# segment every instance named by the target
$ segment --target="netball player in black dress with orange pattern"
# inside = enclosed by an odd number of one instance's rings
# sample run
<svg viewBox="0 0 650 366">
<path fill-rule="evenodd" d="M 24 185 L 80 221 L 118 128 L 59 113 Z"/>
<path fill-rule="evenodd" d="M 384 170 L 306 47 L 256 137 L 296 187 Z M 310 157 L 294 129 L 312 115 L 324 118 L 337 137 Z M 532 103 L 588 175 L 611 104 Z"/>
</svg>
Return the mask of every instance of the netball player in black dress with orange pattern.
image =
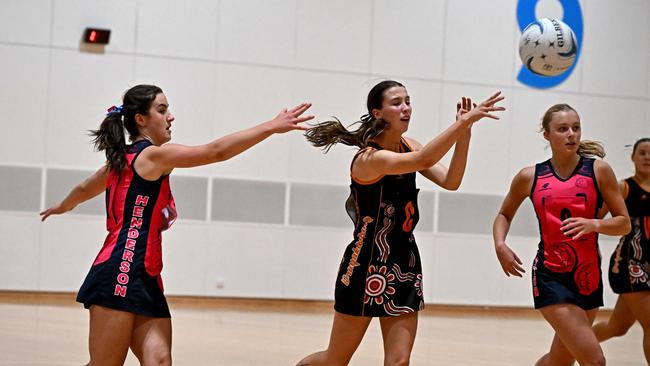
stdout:
<svg viewBox="0 0 650 366">
<path fill-rule="evenodd" d="M 592 141 L 581 141 L 581 123 L 577 112 L 567 104 L 557 104 L 547 109 L 542 120 L 542 129 L 544 137 L 550 144 L 552 156 L 549 160 L 523 169 L 515 176 L 494 223 L 493 234 L 496 253 L 505 274 L 521 277 L 524 271 L 521 261 L 505 241 L 512 220 L 520 204 L 528 197 L 532 200 L 539 223 L 541 241 L 533 265 L 532 283 L 535 306 L 556 332 L 549 351 L 536 362 L 535 366 L 546 366 L 573 365 L 576 359 L 580 365 L 605 365 L 605 359 L 591 326 L 598 309 L 602 304 L 602 283 L 599 252 L 597 240 L 598 234 L 619 235 L 629 231 L 630 223 L 624 203 L 616 184 L 616 178 L 610 166 L 606 162 L 591 158 L 595 156 L 604 157 L 604 152 L 601 145 Z M 603 200 L 611 208 L 612 218 L 599 219 L 597 210 Z"/>
<path fill-rule="evenodd" d="M 325 365 L 332 366 L 347 365 L 363 337 L 372 317 L 379 317 L 383 336 L 385 365 L 407 364 L 414 342 L 417 325 L 417 313 L 424 305 L 422 290 L 422 277 L 420 259 L 412 233 L 418 219 L 415 172 L 419 172 L 435 183 L 446 189 L 457 189 L 464 173 L 469 143 L 471 125 L 483 117 L 499 119 L 490 112 L 505 110 L 494 105 L 503 99 L 499 92 L 473 108 L 470 100 L 464 97 L 458 105 L 457 119 L 454 124 L 424 146 L 412 139 L 402 136 L 407 129 L 411 118 L 410 98 L 403 84 L 391 80 L 378 83 L 369 93 L 367 103 L 368 114 L 362 117 L 358 131 L 348 131 L 339 121 L 325 122 L 313 127 L 307 134 L 307 138 L 314 146 L 328 148 L 337 143 L 360 147 L 351 164 L 351 196 L 346 205 L 355 225 L 354 238 L 345 251 L 336 280 L 334 321 L 327 350 L 310 355 L 301 360 L 297 365 Z M 449 169 L 437 163 L 455 143 L 456 145 Z"/>
<path fill-rule="evenodd" d="M 642 138 L 635 142 L 631 156 L 635 169 L 635 175 L 619 182 L 619 186 L 623 195 L 631 219 L 632 229 L 629 233 L 621 238 L 615 250 L 611 255 L 609 267 L 609 279 L 612 290 L 619 295 L 615 306 L 610 318 L 606 321 L 595 324 L 593 328 L 598 340 L 602 342 L 610 338 L 624 335 L 638 320 L 643 330 L 643 349 L 646 361 L 650 366 L 650 138 Z"/>
<path fill-rule="evenodd" d="M 424 307 L 422 288 L 422 272 L 420 258 L 413 231 L 419 219 L 417 200 L 418 191 L 414 173 L 381 176 L 373 181 L 362 181 L 352 176 L 351 191 L 346 207 L 355 225 L 354 240 L 346 248 L 336 281 L 335 300 L 335 310 L 343 314 L 372 317 L 377 316 L 395 316 L 412 313 Z M 398 152 L 412 152 L 410 146 L 403 139 L 398 148 Z M 381 145 L 371 141 L 368 147 L 377 151 L 382 150 Z M 354 157 L 352 167 L 359 156 L 365 150 L 361 150 Z"/>
<path fill-rule="evenodd" d="M 78 295 L 78 300 L 90 309 L 89 365 L 122 365 L 130 347 L 142 365 L 171 365 L 171 322 L 160 275 L 162 267 L 161 246 L 161 233 L 176 216 L 168 176 L 175 167 L 192 167 L 227 160 L 276 133 L 282 133 L 297 129 L 306 130 L 300 123 L 314 118 L 310 116 L 300 117 L 311 105 L 305 102 L 289 110 L 284 109 L 274 119 L 199 146 L 187 146 L 168 143 L 171 138 L 171 125 L 174 120 L 165 95 L 159 87 L 151 85 L 138 85 L 125 92 L 122 107 L 112 107 L 97 131 L 93 131 L 95 147 L 106 153 L 107 162 L 97 172 L 74 188 L 62 202 L 42 212 L 42 221 L 52 215 L 65 213 L 85 201 L 106 191 L 108 236 Z M 124 128 L 133 144 L 125 144 Z"/>
</svg>

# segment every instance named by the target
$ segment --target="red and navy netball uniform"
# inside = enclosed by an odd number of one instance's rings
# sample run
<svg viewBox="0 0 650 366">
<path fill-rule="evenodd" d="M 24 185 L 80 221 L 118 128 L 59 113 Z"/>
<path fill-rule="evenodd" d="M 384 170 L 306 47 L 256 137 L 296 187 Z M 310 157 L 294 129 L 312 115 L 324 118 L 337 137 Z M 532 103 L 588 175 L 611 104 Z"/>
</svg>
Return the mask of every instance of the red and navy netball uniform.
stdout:
<svg viewBox="0 0 650 366">
<path fill-rule="evenodd" d="M 364 182 L 352 179 L 350 196 L 345 206 L 355 225 L 354 239 L 345 250 L 336 281 L 335 290 L 335 310 L 341 313 L 358 316 L 396 316 L 414 312 L 424 307 L 422 288 L 422 273 L 419 252 L 413 235 L 413 231 L 419 219 L 417 200 L 418 191 L 415 182 L 415 172 L 401 175 L 386 175 L 374 181 Z M 412 150 L 403 140 L 401 145 L 404 152 Z M 371 148 L 382 149 L 379 145 L 371 143 Z M 361 150 L 353 160 L 357 158 Z"/>
<path fill-rule="evenodd" d="M 631 221 L 632 229 L 627 235 L 623 236 L 611 257 L 609 269 L 609 279 L 612 290 L 617 294 L 650 290 L 650 193 L 642 188 L 631 176 L 625 180 L 629 189 L 625 202 Z"/>
<path fill-rule="evenodd" d="M 162 279 L 161 232 L 169 227 L 176 218 L 176 210 L 169 184 L 169 176 L 163 176 L 153 182 L 140 177 L 133 167 L 136 159 L 143 150 L 153 144 L 147 140 L 140 140 L 127 147 L 126 157 L 127 167 L 120 171 L 111 170 L 107 183 L 106 193 L 107 227 L 108 235 L 79 292 L 77 298 L 87 308 L 94 304 L 114 309 L 152 317 L 171 317 L 163 291 Z"/>
<path fill-rule="evenodd" d="M 598 234 L 594 232 L 586 234 L 575 240 L 563 233 L 561 229 L 561 222 L 570 217 L 596 218 L 598 210 L 602 205 L 602 198 L 596 181 L 593 158 L 581 157 L 573 173 L 566 179 L 559 177 L 555 172 L 549 160 L 535 166 L 535 177 L 530 195 L 539 224 L 541 239 L 533 265 L 532 278 L 534 301 L 536 309 L 553 304 L 572 303 L 586 310 L 592 309 L 603 305 L 603 290 L 598 242 Z"/>
</svg>

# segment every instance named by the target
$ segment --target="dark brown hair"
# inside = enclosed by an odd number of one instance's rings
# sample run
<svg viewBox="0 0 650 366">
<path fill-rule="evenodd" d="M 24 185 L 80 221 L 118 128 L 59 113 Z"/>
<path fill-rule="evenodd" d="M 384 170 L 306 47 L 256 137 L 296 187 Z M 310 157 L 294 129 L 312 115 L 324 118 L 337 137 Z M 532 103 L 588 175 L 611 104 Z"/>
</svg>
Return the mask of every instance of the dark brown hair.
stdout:
<svg viewBox="0 0 650 366">
<path fill-rule="evenodd" d="M 136 85 L 125 92 L 122 107 L 112 108 L 102 122 L 97 130 L 91 130 L 90 133 L 96 151 L 104 151 L 107 159 L 107 166 L 109 170 L 122 170 L 126 165 L 125 157 L 126 145 L 124 130 L 129 134 L 129 139 L 133 140 L 138 137 L 140 133 L 135 122 L 135 114 L 147 115 L 152 104 L 158 94 L 162 93 L 162 89 L 154 85 Z"/>
<path fill-rule="evenodd" d="M 650 138 L 646 137 L 642 138 L 641 138 L 634 143 L 633 147 L 632 156 L 635 153 L 639 144 L 647 142 L 650 142 Z"/>
<path fill-rule="evenodd" d="M 375 109 L 381 109 L 385 93 L 389 89 L 393 87 L 404 87 L 404 85 L 394 80 L 385 80 L 374 86 L 369 92 L 367 99 L 367 109 L 368 113 L 362 116 L 359 120 L 351 125 L 360 124 L 359 128 L 353 131 L 348 130 L 335 116 L 333 120 L 319 123 L 305 133 L 307 140 L 314 146 L 323 148 L 327 153 L 334 144 L 340 143 L 350 146 L 356 146 L 360 148 L 364 148 L 368 146 L 369 142 L 382 133 L 387 127 L 387 123 L 382 119 L 375 119 L 372 112 Z"/>
</svg>

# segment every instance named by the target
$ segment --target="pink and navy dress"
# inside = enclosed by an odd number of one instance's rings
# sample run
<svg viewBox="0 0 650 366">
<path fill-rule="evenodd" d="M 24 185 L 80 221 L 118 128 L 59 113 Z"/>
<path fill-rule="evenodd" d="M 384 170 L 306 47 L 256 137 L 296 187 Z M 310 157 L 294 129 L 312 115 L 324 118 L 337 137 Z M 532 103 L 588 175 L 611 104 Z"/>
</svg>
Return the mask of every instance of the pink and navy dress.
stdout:
<svg viewBox="0 0 650 366">
<path fill-rule="evenodd" d="M 106 202 L 107 218 L 106 222 L 108 234 L 103 245 L 78 293 L 77 300 L 87 308 L 95 304 L 109 308 L 152 317 L 170 317 L 169 309 L 164 295 L 161 275 L 162 265 L 161 245 L 162 231 L 167 229 L 176 219 L 176 210 L 169 184 L 169 176 L 163 176 L 153 182 L 140 177 L 133 167 L 138 156 L 146 148 L 153 144 L 147 140 L 140 140 L 128 146 L 126 154 L 127 166 L 120 171 L 111 171 L 108 178 L 105 198 Z"/>
<path fill-rule="evenodd" d="M 598 234 L 594 232 L 586 234 L 575 240 L 563 233 L 561 229 L 562 220 L 571 217 L 596 218 L 598 211 L 602 205 L 602 198 L 596 181 L 593 158 L 581 157 L 573 173 L 566 179 L 559 177 L 555 172 L 549 160 L 535 166 L 535 176 L 530 196 L 539 224 L 541 239 L 533 265 L 532 280 L 535 309 L 554 304 L 572 303 L 586 310 L 592 309 L 603 305 L 603 288 L 601 270 L 601 261 L 598 244 Z"/>
<path fill-rule="evenodd" d="M 354 240 L 346 247 L 337 276 L 335 288 L 335 310 L 348 315 L 373 317 L 380 316 L 397 316 L 421 310 L 424 306 L 422 290 L 422 272 L 419 252 L 413 235 L 413 231 L 419 219 L 417 200 L 418 192 L 415 182 L 415 172 L 401 175 L 385 175 L 372 182 L 364 182 L 353 179 L 350 186 L 351 194 L 346 204 L 346 208 L 355 225 Z M 406 142 L 402 141 L 402 151 L 412 151 Z M 382 149 L 379 145 L 371 143 L 371 148 Z M 357 158 L 361 151 L 353 159 Z"/>
<path fill-rule="evenodd" d="M 643 291 L 650 291 L 650 193 L 642 188 L 631 176 L 625 180 L 629 188 L 628 194 L 625 203 L 630 217 L 632 228 L 628 234 L 622 237 L 610 259 L 609 276 L 610 285 L 613 291 L 618 294 Z"/>
</svg>

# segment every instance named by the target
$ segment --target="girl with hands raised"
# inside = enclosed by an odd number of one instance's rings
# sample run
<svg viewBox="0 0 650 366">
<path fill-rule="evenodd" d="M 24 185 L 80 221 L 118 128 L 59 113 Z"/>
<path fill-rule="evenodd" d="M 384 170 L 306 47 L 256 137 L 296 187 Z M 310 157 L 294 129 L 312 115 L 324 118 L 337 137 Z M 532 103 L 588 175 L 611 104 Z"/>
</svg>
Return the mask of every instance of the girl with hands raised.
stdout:
<svg viewBox="0 0 650 366">
<path fill-rule="evenodd" d="M 338 120 L 320 123 L 305 133 L 309 142 L 326 150 L 339 143 L 360 148 L 350 164 L 351 192 L 345 206 L 354 224 L 354 239 L 345 250 L 336 280 L 335 291 L 335 313 L 329 344 L 326 350 L 312 354 L 299 361 L 297 365 L 323 365 L 334 366 L 347 365 L 361 341 L 373 317 L 379 317 L 383 336 L 385 365 L 399 365 L 408 364 L 416 333 L 418 313 L 424 306 L 421 261 L 413 233 L 419 218 L 415 177 L 417 172 L 444 188 L 454 190 L 460 185 L 465 169 L 472 124 L 483 118 L 499 119 L 494 113 L 505 109 L 495 104 L 505 99 L 498 92 L 477 106 L 468 98 L 463 98 L 457 105 L 456 121 L 439 135 L 424 145 L 404 135 L 411 121 L 412 108 L 409 94 L 401 83 L 387 79 L 370 89 L 367 100 L 367 114 L 362 117 L 357 130 L 348 131 Z M 449 169 L 438 161 L 455 145 Z"/>
</svg>

